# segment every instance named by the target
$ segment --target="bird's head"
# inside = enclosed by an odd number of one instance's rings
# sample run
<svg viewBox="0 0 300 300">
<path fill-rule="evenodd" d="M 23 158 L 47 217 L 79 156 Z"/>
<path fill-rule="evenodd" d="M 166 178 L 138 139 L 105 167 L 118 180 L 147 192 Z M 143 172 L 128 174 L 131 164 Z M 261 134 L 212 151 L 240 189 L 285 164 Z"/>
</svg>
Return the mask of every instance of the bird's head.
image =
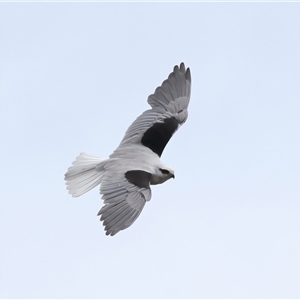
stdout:
<svg viewBox="0 0 300 300">
<path fill-rule="evenodd" d="M 162 165 L 157 168 L 155 173 L 151 175 L 150 182 L 150 184 L 154 185 L 155 184 L 160 184 L 166 181 L 171 178 L 175 179 L 174 170 L 166 166 Z"/>
</svg>

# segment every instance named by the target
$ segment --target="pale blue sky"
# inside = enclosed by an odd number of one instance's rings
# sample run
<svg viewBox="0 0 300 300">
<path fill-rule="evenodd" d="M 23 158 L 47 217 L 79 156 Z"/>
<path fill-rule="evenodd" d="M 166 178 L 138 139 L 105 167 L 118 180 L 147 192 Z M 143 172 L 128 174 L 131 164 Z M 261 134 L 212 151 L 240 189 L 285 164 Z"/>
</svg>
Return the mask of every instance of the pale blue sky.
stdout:
<svg viewBox="0 0 300 300">
<path fill-rule="evenodd" d="M 300 3 L 68 3 L 0 3 L 1 179 L 1 200 L 0 297 L 103 298 L 167 298 L 300 297 L 300 129 Z M 152 198 L 136 222 L 128 229 L 108 238 L 96 215 L 103 204 L 97 189 L 75 200 L 66 192 L 63 177 L 74 158 L 82 151 L 105 158 L 117 147 L 127 128 L 138 115 L 148 108 L 147 98 L 181 60 L 192 70 L 192 94 L 187 122 L 174 136 L 164 151 L 162 161 L 176 170 L 176 179 L 152 188 Z"/>
</svg>

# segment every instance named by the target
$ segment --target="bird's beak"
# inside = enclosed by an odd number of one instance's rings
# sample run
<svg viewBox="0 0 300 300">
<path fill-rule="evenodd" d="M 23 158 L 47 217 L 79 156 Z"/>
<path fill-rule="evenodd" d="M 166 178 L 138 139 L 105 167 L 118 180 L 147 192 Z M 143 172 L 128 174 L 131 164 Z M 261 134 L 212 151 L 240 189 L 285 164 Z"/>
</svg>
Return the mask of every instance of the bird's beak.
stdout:
<svg viewBox="0 0 300 300">
<path fill-rule="evenodd" d="M 173 173 L 171 177 L 171 178 L 175 179 L 175 175 Z"/>
</svg>

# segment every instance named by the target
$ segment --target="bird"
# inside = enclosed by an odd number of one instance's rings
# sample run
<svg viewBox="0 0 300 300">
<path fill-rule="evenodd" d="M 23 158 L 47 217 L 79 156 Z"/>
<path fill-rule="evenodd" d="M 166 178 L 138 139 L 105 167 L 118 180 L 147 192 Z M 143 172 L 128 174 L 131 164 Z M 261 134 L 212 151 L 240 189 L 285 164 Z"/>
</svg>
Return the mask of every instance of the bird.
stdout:
<svg viewBox="0 0 300 300">
<path fill-rule="evenodd" d="M 106 159 L 102 159 L 84 152 L 80 153 L 65 174 L 67 189 L 73 197 L 79 197 L 99 185 L 104 204 L 98 213 L 106 234 L 112 236 L 132 225 L 139 216 L 145 205 L 151 198 L 151 185 L 161 184 L 172 178 L 175 178 L 174 170 L 161 162 L 160 158 L 171 137 L 188 118 L 188 108 L 191 92 L 191 74 L 190 69 L 185 67 L 184 63 L 174 66 L 173 70 L 153 94 L 149 95 L 147 101 L 151 108 L 145 111 L 130 125 L 116 150 Z"/>
</svg>

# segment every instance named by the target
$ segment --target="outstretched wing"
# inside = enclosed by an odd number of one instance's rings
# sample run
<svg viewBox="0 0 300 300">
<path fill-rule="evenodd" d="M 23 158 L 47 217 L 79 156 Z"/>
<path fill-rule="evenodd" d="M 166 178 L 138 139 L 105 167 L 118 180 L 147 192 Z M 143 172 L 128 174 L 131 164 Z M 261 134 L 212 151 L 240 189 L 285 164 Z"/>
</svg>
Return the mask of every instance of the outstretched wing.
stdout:
<svg viewBox="0 0 300 300">
<path fill-rule="evenodd" d="M 188 112 L 187 110 L 190 98 L 191 88 L 191 76 L 189 68 L 186 69 L 184 63 L 180 63 L 180 67 L 175 66 L 173 71 L 165 81 L 148 98 L 148 103 L 151 105 L 152 109 L 146 111 L 133 122 L 126 132 L 124 137 L 119 146 L 119 148 L 127 144 L 141 144 L 144 146 L 149 148 L 159 156 L 161 156 L 166 145 L 174 133 L 186 120 L 188 116 Z M 113 153 L 110 157 L 114 157 Z"/>
<path fill-rule="evenodd" d="M 114 235 L 118 232 L 127 228 L 133 224 L 140 214 L 146 202 L 151 199 L 151 192 L 149 184 L 151 174 L 145 171 L 137 170 L 133 170 L 125 173 L 107 172 L 101 184 L 101 194 L 105 204 L 98 213 L 101 217 L 100 219 L 105 227 L 106 235 Z"/>
</svg>

